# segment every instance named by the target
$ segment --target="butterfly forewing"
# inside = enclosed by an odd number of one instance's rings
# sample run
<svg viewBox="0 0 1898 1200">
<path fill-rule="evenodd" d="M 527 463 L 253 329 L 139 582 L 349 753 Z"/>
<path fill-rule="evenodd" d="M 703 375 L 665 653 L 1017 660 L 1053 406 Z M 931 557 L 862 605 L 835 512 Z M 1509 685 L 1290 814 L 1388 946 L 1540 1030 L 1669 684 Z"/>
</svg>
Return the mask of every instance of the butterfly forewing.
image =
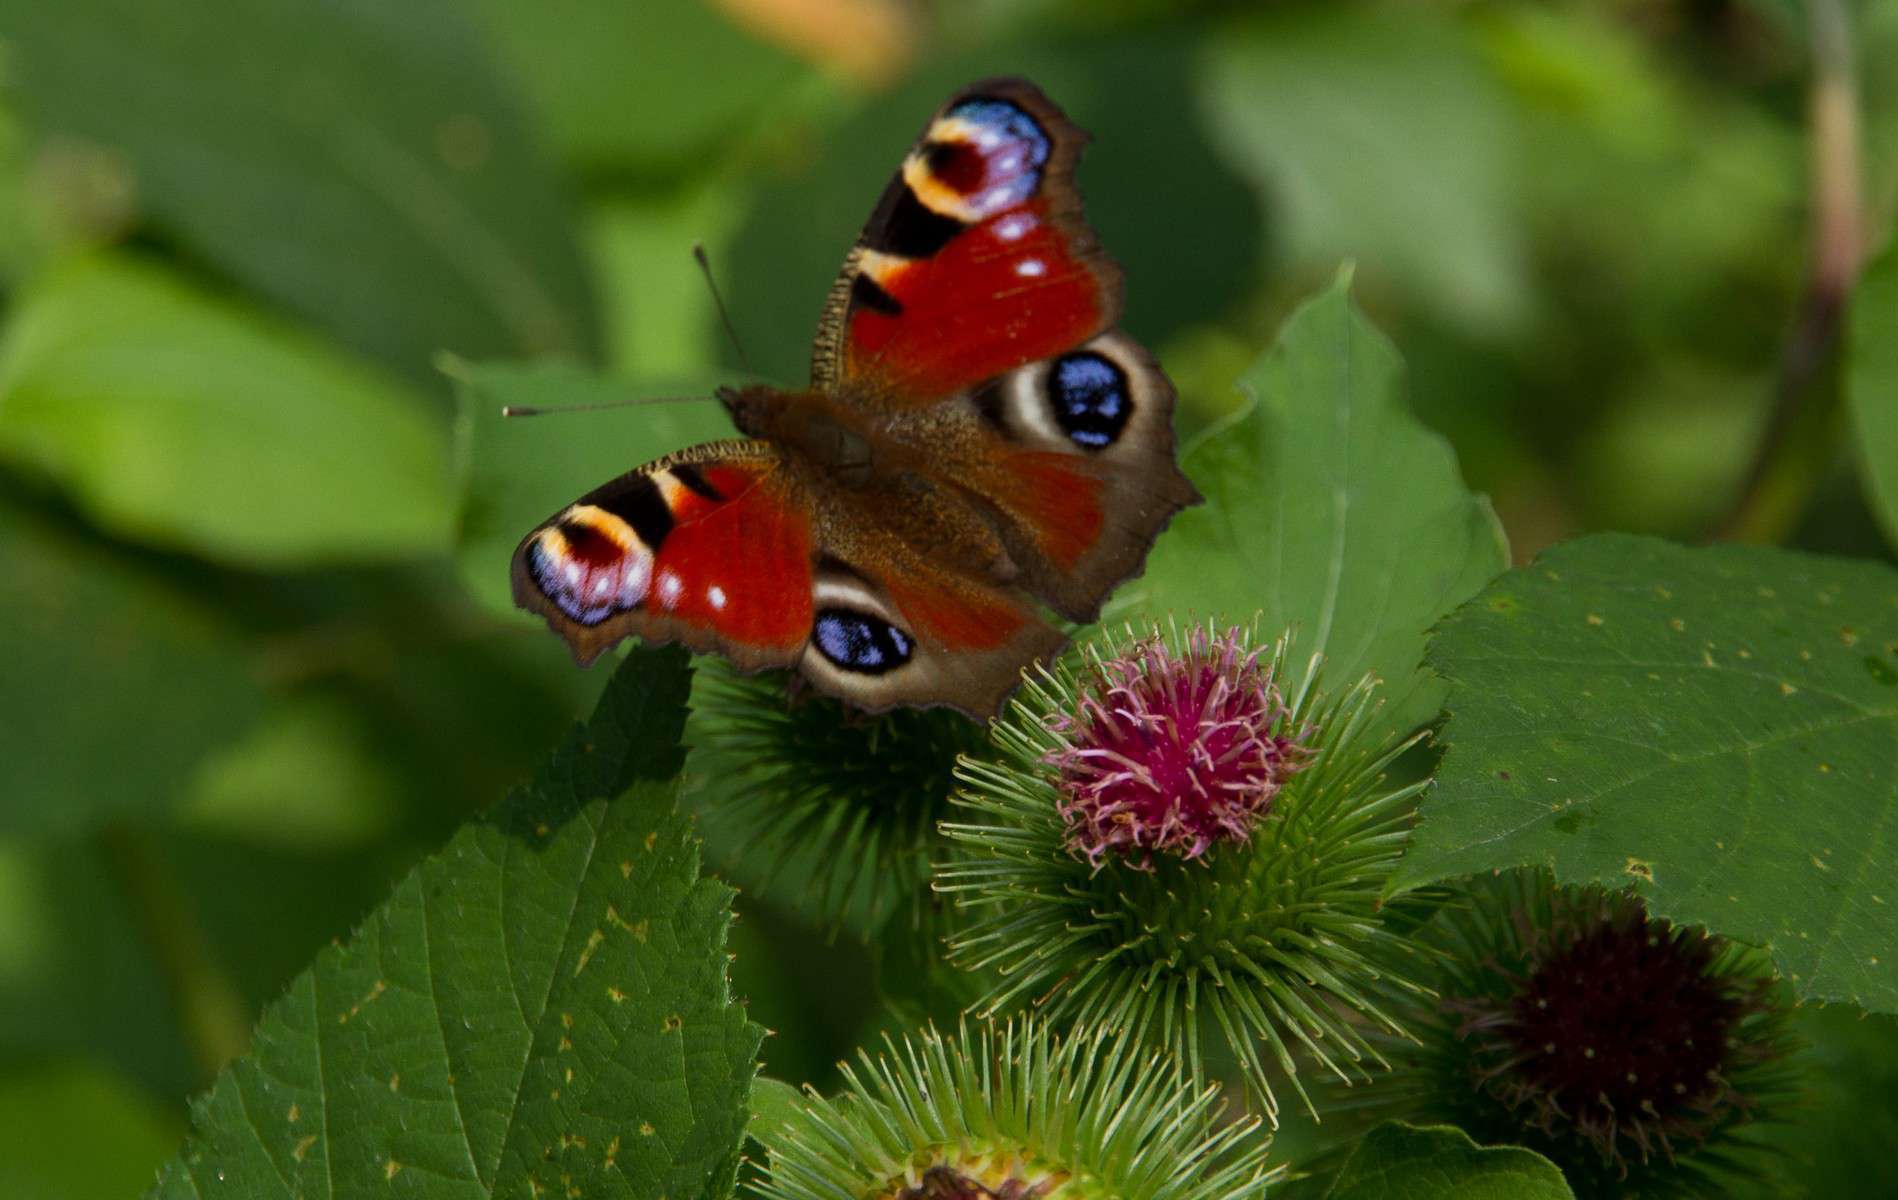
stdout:
<svg viewBox="0 0 1898 1200">
<path fill-rule="evenodd" d="M 866 383 L 897 399 L 918 402 L 940 398 L 1033 361 L 1070 349 L 1112 325 L 1120 313 L 1120 274 L 1085 224 L 1072 174 L 1086 135 L 1034 86 L 1022 80 L 990 80 L 959 91 L 932 119 L 884 192 L 832 292 L 813 356 L 813 382 L 822 389 Z"/>
<path fill-rule="evenodd" d="M 691 448 L 622 476 L 566 507 L 524 538 L 513 558 L 513 590 L 516 603 L 545 617 L 584 665 L 629 634 L 724 654 L 742 667 L 789 666 L 800 657 L 811 630 L 814 533 L 795 464 L 765 441 L 729 441 Z"/>
</svg>

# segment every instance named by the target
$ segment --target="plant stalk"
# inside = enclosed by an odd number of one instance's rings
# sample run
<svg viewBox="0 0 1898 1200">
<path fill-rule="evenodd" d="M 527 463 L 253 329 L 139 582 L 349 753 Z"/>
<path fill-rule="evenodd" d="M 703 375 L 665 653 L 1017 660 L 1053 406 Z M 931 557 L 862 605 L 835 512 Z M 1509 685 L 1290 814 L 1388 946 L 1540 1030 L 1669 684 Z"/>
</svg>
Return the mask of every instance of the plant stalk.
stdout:
<svg viewBox="0 0 1898 1200">
<path fill-rule="evenodd" d="M 1865 253 L 1859 91 L 1850 18 L 1844 0 L 1809 0 L 1807 7 L 1813 66 L 1809 103 L 1812 213 L 1812 250 L 1805 289 L 1779 365 L 1771 413 L 1736 500 L 1711 533 L 1716 540 L 1775 543 L 1788 536 L 1829 465 L 1841 424 L 1840 363 L 1845 316 Z"/>
</svg>

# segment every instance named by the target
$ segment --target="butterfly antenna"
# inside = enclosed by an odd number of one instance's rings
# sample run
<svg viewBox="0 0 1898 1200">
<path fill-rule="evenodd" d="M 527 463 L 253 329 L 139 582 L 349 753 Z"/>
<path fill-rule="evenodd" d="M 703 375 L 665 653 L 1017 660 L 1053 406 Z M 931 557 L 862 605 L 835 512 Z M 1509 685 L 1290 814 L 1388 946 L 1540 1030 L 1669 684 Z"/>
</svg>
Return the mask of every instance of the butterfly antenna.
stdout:
<svg viewBox="0 0 1898 1200">
<path fill-rule="evenodd" d="M 502 417 L 525 417 L 574 412 L 607 410 L 648 404 L 702 402 L 717 398 L 710 396 L 664 396 L 660 397 L 632 397 L 618 400 L 557 406 L 504 405 L 501 410 Z"/>
<path fill-rule="evenodd" d="M 753 373 L 748 357 L 739 339 L 735 328 L 713 275 L 706 252 L 702 244 L 694 243 L 693 255 L 700 268 L 713 299 L 725 331 L 745 372 L 749 375 Z"/>
</svg>

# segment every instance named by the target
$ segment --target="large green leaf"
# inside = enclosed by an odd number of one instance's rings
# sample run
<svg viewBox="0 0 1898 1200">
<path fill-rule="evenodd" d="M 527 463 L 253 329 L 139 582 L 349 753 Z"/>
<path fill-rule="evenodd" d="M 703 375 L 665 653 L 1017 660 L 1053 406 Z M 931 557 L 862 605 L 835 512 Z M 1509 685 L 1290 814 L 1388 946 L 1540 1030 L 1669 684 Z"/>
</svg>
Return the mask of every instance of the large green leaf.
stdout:
<svg viewBox="0 0 1898 1200">
<path fill-rule="evenodd" d="M 1849 402 L 1857 434 L 1861 466 L 1868 495 L 1893 546 L 1898 548 L 1898 340 L 1891 335 L 1898 326 L 1898 246 L 1892 247 L 1865 272 L 1855 294 L 1851 310 L 1848 388 Z"/>
<path fill-rule="evenodd" d="M 722 407 L 710 400 L 716 380 L 703 379 L 667 384 L 615 381 L 562 366 L 449 364 L 459 386 L 455 461 L 463 499 L 457 555 L 461 576 L 475 597 L 495 613 L 514 614 L 509 587 L 509 566 L 514 549 L 529 530 L 592 488 L 661 456 L 694 443 L 735 436 Z M 706 397 L 700 402 L 658 403 L 604 411 L 525 418 L 503 418 L 505 405 L 554 407 L 658 397 Z"/>
<path fill-rule="evenodd" d="M 1572 1200 L 1572 1193 L 1559 1169 L 1545 1158 L 1523 1147 L 1478 1147 L 1465 1132 L 1450 1126 L 1416 1127 L 1389 1121 L 1360 1138 L 1325 1195 L 1325 1200 Z"/>
<path fill-rule="evenodd" d="M 162 1175 L 154 1196 L 331 1197 L 397 1188 L 422 1197 L 572 1195 L 715 1200 L 728 1194 L 748 1113 L 747 1096 L 761 1035 L 730 997 L 725 949 L 731 891 L 699 875 L 696 839 L 674 805 L 689 673 L 684 652 L 637 652 L 621 666 L 588 727 L 576 730 L 533 781 L 419 867 L 348 942 L 325 951 L 262 1018 L 252 1054 L 232 1065 L 194 1109 L 195 1136 Z"/>
<path fill-rule="evenodd" d="M 101 524 L 120 534 L 239 564 L 269 566 L 383 558 L 441 550 L 449 541 L 448 450 L 445 424 L 413 393 L 335 353 L 316 340 L 193 289 L 162 269 L 130 259 L 103 258 L 72 264 L 43 278 L 21 296 L 0 344 L 0 455 L 53 476 Z"/>
<path fill-rule="evenodd" d="M 475 10 L 493 32 L 496 50 L 515 65 L 554 145 L 578 167 L 601 172 L 702 170 L 718 163 L 717 149 L 810 72 L 788 53 L 738 30 L 717 5 L 703 0 L 556 0 L 528 5 L 504 0 L 477 0 Z"/>
<path fill-rule="evenodd" d="M 140 0 L 0 0 L 0 37 L 10 41 L 9 74 L 24 116 L 43 134 L 87 138 L 122 150 L 145 218 L 224 272 L 414 376 L 426 378 L 432 353 L 443 347 L 470 356 L 593 352 L 595 338 L 588 294 L 559 187 L 528 140 L 514 102 L 490 69 L 482 39 L 454 0 L 333 0 L 196 0 L 188 4 L 153 4 Z"/>
<path fill-rule="evenodd" d="M 5 786 L 0 788 L 0 834 L 78 833 L 113 819 L 147 819 L 180 797 L 203 753 L 241 738 L 263 701 L 254 647 L 210 608 L 145 563 L 94 544 L 68 520 L 31 516 L 0 501 L 0 672 L 0 762 L 5 764 Z"/>
<path fill-rule="evenodd" d="M 1233 161 L 1265 193 L 1287 253 L 1308 264 L 1356 256 L 1370 272 L 1395 278 L 1432 308 L 1486 330 L 1519 322 L 1530 296 L 1525 243 L 1513 202 L 1510 173 L 1514 134 L 1506 95 L 1453 25 L 1424 15 L 1339 6 L 1277 14 L 1216 41 L 1206 77 L 1207 107 Z"/>
<path fill-rule="evenodd" d="M 1410 416 L 1400 397 L 1401 363 L 1393 346 L 1351 304 L 1348 272 L 1287 321 L 1277 345 L 1241 379 L 1253 402 L 1229 422 L 1208 432 L 1184 456 L 1185 469 L 1206 496 L 1206 505 L 1183 512 L 1153 550 L 1144 583 L 1148 608 L 1243 621 L 1260 611 L 1265 633 L 1295 628 L 1298 652 L 1324 651 L 1332 680 L 1345 683 L 1370 670 L 1387 681 L 1385 724 L 1401 732 L 1433 718 L 1441 703 L 1441 685 L 1419 674 L 1425 629 L 1508 565 L 1503 535 L 1488 502 L 1464 489 L 1449 445 Z"/>
<path fill-rule="evenodd" d="M 1572 542 L 1503 577 L 1442 624 L 1428 661 L 1452 680 L 1446 756 L 1398 882 L 1407 885 L 1527 864 L 1549 864 L 1563 882 L 1636 886 L 1657 914 L 1768 948 L 1801 996 L 1898 1010 L 1898 727 L 1898 572 L 1887 566 L 1756 548 L 1686 549 L 1653 539 L 1606 534 Z"/>
</svg>

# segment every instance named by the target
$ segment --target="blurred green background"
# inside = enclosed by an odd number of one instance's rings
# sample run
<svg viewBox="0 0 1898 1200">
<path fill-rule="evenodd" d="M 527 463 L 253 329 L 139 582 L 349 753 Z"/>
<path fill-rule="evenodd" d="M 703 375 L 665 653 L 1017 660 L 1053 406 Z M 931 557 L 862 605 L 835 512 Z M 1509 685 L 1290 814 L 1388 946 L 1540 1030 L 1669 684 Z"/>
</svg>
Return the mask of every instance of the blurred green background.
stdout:
<svg viewBox="0 0 1898 1200">
<path fill-rule="evenodd" d="M 1360 299 L 1406 354 L 1417 410 L 1455 443 L 1470 484 L 1492 495 L 1519 558 L 1581 531 L 1616 527 L 1696 540 L 1718 532 L 1889 560 L 1841 428 L 1826 293 L 1812 289 L 1818 198 L 1851 202 L 1843 273 L 1884 243 L 1898 199 L 1898 0 L 1506 0 L 1277 3 L 1059 0 L 0 0 L 0 1196 L 113 1196 L 139 1189 L 182 1132 L 185 1100 L 245 1043 L 251 1019 L 318 947 L 350 930 L 408 865 L 521 778 L 602 685 L 543 630 L 509 612 L 484 552 L 522 533 L 487 522 L 497 487 L 483 456 L 539 456 L 578 491 L 721 422 L 712 407 L 508 424 L 456 407 L 456 379 L 531 368 L 583 398 L 712 378 L 732 365 L 689 248 L 705 243 L 758 370 L 800 383 L 823 293 L 882 185 L 929 112 L 957 85 L 991 73 L 1030 74 L 1096 137 L 1080 172 L 1092 219 L 1130 279 L 1126 327 L 1156 350 L 1181 388 L 1189 431 L 1236 403 L 1231 384 L 1291 305 L 1353 257 Z M 777 1076 L 815 1080 L 876 1021 L 889 979 L 870 950 L 747 893 L 734 966 Z M 1893 1136 L 1898 1053 L 1889 1025 L 1830 1013 L 1807 1023 L 1830 1070 L 1808 1126 L 1789 1141 L 1819 1195 Z M 1815 140 L 1814 94 L 1842 86 L 1847 119 Z M 1747 487 L 1763 445 L 1767 486 Z"/>
</svg>

